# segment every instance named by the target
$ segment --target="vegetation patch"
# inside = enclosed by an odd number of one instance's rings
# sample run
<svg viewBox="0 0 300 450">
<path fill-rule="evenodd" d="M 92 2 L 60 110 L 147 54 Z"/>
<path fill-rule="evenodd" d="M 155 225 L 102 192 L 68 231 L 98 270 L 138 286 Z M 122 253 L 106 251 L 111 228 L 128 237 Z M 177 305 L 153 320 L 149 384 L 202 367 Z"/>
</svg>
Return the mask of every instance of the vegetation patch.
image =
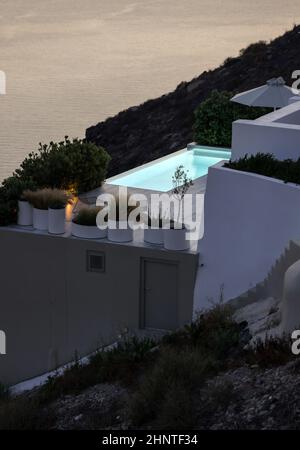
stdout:
<svg viewBox="0 0 300 450">
<path fill-rule="evenodd" d="M 97 216 L 101 208 L 99 207 L 82 207 L 78 212 L 73 220 L 73 222 L 79 225 L 88 226 L 96 226 L 97 224 Z"/>
<path fill-rule="evenodd" d="M 0 401 L 0 430 L 32 430 L 49 429 L 54 423 L 55 417 L 51 409 L 43 407 L 38 396 L 34 395 L 24 396 L 12 398 L 7 398 Z"/>
<path fill-rule="evenodd" d="M 108 165 L 110 158 L 106 151 L 101 147 L 83 140 L 77 139 L 69 140 L 67 136 L 64 141 L 57 143 L 52 142 L 48 145 L 41 144 L 37 152 L 33 152 L 28 155 L 11 177 L 5 179 L 0 187 L 0 225 L 8 225 L 17 221 L 17 201 L 22 197 L 22 193 L 26 190 L 35 191 L 39 189 L 50 188 L 64 189 L 72 192 L 78 194 L 92 190 L 100 186 L 105 178 Z"/>
<path fill-rule="evenodd" d="M 164 337 L 161 343 L 159 356 L 152 368 L 145 372 L 141 379 L 137 390 L 130 403 L 130 414 L 133 424 L 140 426 L 150 422 L 154 427 L 167 428 L 186 429 L 195 425 L 197 408 L 197 393 L 207 378 L 215 375 L 229 366 L 233 358 L 239 357 L 243 353 L 245 324 L 238 324 L 233 320 L 231 308 L 221 303 L 210 310 L 199 315 L 195 321 L 178 331 Z"/>
<path fill-rule="evenodd" d="M 129 394 L 123 406 L 122 415 L 130 427 L 146 427 L 152 429 L 188 429 L 213 425 L 214 417 L 223 417 L 227 410 L 232 414 L 235 402 L 240 405 L 236 398 L 236 389 L 231 382 L 242 386 L 242 381 L 238 381 L 238 373 L 255 371 L 259 374 L 271 367 L 283 366 L 294 358 L 291 352 L 291 343 L 288 337 L 276 338 L 267 338 L 265 342 L 258 341 L 254 346 L 248 347 L 250 337 L 246 323 L 239 324 L 233 320 L 233 312 L 228 305 L 221 303 L 200 314 L 195 321 L 181 329 L 167 335 L 158 342 L 148 338 L 123 337 L 117 345 L 107 351 L 98 352 L 91 357 L 88 364 L 84 365 L 77 361 L 61 375 L 50 377 L 45 385 L 29 394 L 11 398 L 3 386 L 0 401 L 0 429 L 29 429 L 52 428 L 56 425 L 55 406 L 60 400 L 62 405 L 67 395 L 83 396 L 87 389 L 105 384 L 118 385 Z M 88 408 L 84 413 L 85 419 L 91 423 Z M 105 422 L 99 419 L 99 426 Z M 113 418 L 109 422 L 114 427 Z"/>
<path fill-rule="evenodd" d="M 236 161 L 231 161 L 224 164 L 224 167 L 246 172 L 254 173 L 278 179 L 284 181 L 285 183 L 289 182 L 291 183 L 300 184 L 300 158 L 296 161 L 288 159 L 282 161 L 275 158 L 273 154 L 257 153 L 259 154 L 248 156 L 248 155 Z"/>
<path fill-rule="evenodd" d="M 292 342 L 289 336 L 276 337 L 268 337 L 263 341 L 259 340 L 249 349 L 245 353 L 245 361 L 249 364 L 255 364 L 262 368 L 266 368 L 284 365 L 285 364 L 290 361 L 296 359 L 296 356 L 292 353 L 291 348 Z"/>
<path fill-rule="evenodd" d="M 271 111 L 271 109 L 267 108 L 250 107 L 229 101 L 235 94 L 232 92 L 213 90 L 209 97 L 204 100 L 195 111 L 194 132 L 194 139 L 198 144 L 214 146 L 231 147 L 232 131 L 232 122 L 239 119 L 246 119 L 253 120 Z M 249 47 L 246 52 L 250 52 Z"/>
<path fill-rule="evenodd" d="M 150 350 L 156 346 L 156 341 L 147 338 L 139 340 L 137 337 L 126 337 L 113 348 L 107 351 L 99 351 L 91 357 L 89 363 L 85 365 L 77 361 L 65 371 L 62 375 L 50 377 L 47 382 L 40 390 L 39 395 L 44 403 L 54 400 L 64 395 L 77 394 L 89 387 L 100 383 L 109 382 L 119 382 L 125 385 L 129 385 L 135 381 L 139 371 L 153 359 Z"/>
<path fill-rule="evenodd" d="M 240 351 L 245 343 L 242 336 L 247 324 L 245 323 L 238 324 L 233 318 L 233 312 L 229 305 L 219 303 L 209 310 L 198 315 L 197 319 L 184 327 L 178 331 L 171 334 L 163 338 L 163 344 L 178 348 L 193 347 L 198 349 L 201 353 L 213 358 L 220 365 L 231 355 L 233 355 Z"/>
<path fill-rule="evenodd" d="M 185 349 L 177 350 L 173 348 L 164 348 L 154 366 L 148 370 L 142 379 L 136 392 L 132 398 L 130 406 L 130 415 L 133 424 L 140 426 L 146 423 L 151 422 L 155 427 L 164 428 L 187 428 L 193 426 L 195 403 L 194 405 L 195 392 L 201 385 L 208 373 L 214 372 L 214 361 L 201 355 L 196 349 Z"/>
</svg>

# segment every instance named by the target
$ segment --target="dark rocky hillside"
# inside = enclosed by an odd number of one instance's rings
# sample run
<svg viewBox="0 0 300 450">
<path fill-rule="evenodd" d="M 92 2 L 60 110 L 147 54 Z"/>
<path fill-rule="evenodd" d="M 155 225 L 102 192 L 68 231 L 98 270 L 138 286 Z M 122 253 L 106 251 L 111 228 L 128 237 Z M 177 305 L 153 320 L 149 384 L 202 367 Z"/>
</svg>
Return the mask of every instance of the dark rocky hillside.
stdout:
<svg viewBox="0 0 300 450">
<path fill-rule="evenodd" d="M 200 102 L 206 98 L 213 89 L 232 91 L 236 92 L 250 89 L 264 83 L 272 77 L 283 76 L 288 85 L 292 84 L 291 74 L 295 70 L 300 69 L 300 25 L 267 44 L 260 42 L 250 45 L 247 49 L 242 51 L 239 57 L 228 58 L 223 65 L 214 70 L 206 71 L 189 82 L 183 82 L 172 92 L 154 100 L 150 100 L 139 106 L 132 107 L 105 121 L 89 128 L 86 132 L 87 139 L 105 147 L 112 156 L 109 171 L 110 176 L 124 171 L 182 148 L 193 139 L 192 127 L 193 123 L 193 112 Z"/>
</svg>

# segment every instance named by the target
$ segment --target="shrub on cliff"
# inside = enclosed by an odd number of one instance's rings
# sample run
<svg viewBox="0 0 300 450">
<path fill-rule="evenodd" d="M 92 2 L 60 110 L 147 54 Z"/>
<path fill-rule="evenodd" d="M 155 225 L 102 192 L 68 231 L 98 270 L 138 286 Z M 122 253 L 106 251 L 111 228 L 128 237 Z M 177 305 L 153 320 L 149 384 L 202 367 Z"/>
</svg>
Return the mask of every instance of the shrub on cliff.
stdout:
<svg viewBox="0 0 300 450">
<path fill-rule="evenodd" d="M 229 101 L 235 95 L 231 92 L 223 91 L 221 92 L 214 90 L 208 98 L 201 103 L 195 112 L 194 133 L 195 141 L 199 144 L 217 146 L 231 147 L 232 129 L 232 122 L 239 119 L 255 119 L 271 111 L 269 108 L 264 108 L 250 107 Z"/>
<path fill-rule="evenodd" d="M 12 176 L 4 180 L 0 188 L 0 225 L 7 225 L 15 222 L 17 213 L 17 201 L 24 190 L 28 189 L 33 190 L 47 188 L 70 189 L 75 193 L 79 194 L 99 187 L 105 179 L 107 168 L 110 158 L 107 152 L 102 148 L 93 143 L 89 143 L 83 140 L 77 139 L 70 140 L 66 137 L 64 141 L 57 143 L 52 142 L 48 145 L 44 145 L 40 144 L 38 151 L 30 153 L 21 164 Z"/>
</svg>

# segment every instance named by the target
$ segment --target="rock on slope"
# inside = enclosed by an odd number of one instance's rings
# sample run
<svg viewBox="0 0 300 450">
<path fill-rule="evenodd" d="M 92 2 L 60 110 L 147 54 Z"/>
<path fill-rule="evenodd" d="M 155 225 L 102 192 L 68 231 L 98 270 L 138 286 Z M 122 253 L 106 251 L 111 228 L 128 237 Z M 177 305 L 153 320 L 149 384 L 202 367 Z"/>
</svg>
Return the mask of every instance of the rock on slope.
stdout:
<svg viewBox="0 0 300 450">
<path fill-rule="evenodd" d="M 197 407 L 195 430 L 300 430 L 300 393 L 299 360 L 293 360 L 282 366 L 269 368 L 262 368 L 246 365 L 228 371 L 208 380 L 201 390 L 195 393 Z M 91 387 L 78 395 L 71 395 L 63 397 L 53 403 L 51 407 L 55 413 L 56 420 L 52 428 L 63 430 L 125 430 L 138 428 L 128 419 L 128 399 L 132 393 L 116 384 L 102 384 Z"/>
<path fill-rule="evenodd" d="M 119 173 L 175 151 L 183 147 L 193 139 L 192 127 L 193 123 L 193 112 L 197 106 L 213 89 L 233 91 L 241 91 L 255 87 L 262 84 L 272 77 L 283 76 L 288 84 L 292 83 L 291 75 L 294 70 L 300 69 L 300 25 L 266 45 L 259 43 L 251 45 L 236 58 L 229 58 L 223 65 L 212 71 L 206 71 L 191 81 L 182 83 L 172 92 L 154 100 L 150 100 L 139 106 L 133 107 L 86 130 L 87 139 L 105 147 L 111 155 L 112 159 L 109 169 L 109 176 Z"/>
</svg>

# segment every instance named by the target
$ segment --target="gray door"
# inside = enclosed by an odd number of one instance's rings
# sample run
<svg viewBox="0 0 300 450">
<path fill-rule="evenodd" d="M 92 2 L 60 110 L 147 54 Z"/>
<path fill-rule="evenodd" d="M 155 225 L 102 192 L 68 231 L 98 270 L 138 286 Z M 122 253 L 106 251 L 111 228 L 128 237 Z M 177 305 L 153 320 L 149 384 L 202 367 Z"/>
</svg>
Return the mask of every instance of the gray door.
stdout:
<svg viewBox="0 0 300 450">
<path fill-rule="evenodd" d="M 177 267 L 176 263 L 145 259 L 142 262 L 142 283 L 141 324 L 142 328 L 147 328 L 169 330 L 174 329 L 178 327 L 177 295 L 177 286 L 178 280 Z"/>
</svg>

